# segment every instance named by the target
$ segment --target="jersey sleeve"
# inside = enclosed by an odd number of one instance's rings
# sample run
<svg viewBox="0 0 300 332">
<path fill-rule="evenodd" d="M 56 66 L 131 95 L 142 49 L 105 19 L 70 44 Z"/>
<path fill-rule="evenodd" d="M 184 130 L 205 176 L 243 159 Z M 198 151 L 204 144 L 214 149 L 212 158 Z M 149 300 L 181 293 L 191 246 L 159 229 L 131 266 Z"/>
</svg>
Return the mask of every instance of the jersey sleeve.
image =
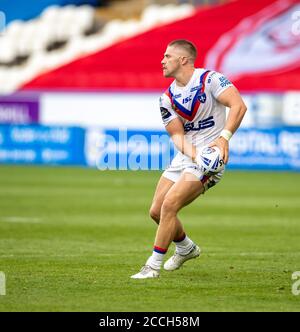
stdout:
<svg viewBox="0 0 300 332">
<path fill-rule="evenodd" d="M 174 119 L 178 117 L 176 113 L 174 111 L 169 97 L 164 93 L 160 98 L 159 101 L 160 110 L 163 123 L 166 126 Z"/>
<path fill-rule="evenodd" d="M 223 92 L 228 88 L 233 86 L 233 84 L 222 74 L 218 72 L 213 71 L 208 77 L 207 79 L 207 83 L 213 96 L 215 99 Z"/>
</svg>

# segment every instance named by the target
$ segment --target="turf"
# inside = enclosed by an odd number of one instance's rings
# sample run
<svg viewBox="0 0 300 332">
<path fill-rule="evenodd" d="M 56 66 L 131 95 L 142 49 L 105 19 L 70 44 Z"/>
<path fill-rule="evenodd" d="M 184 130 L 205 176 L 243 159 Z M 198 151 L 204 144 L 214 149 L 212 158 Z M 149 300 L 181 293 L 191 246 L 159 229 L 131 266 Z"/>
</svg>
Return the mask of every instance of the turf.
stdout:
<svg viewBox="0 0 300 332">
<path fill-rule="evenodd" d="M 190 237 L 201 246 L 203 253 L 201 257 L 188 263 L 180 270 L 173 272 L 162 271 L 160 278 L 155 280 L 131 280 L 129 276 L 137 272 L 150 254 L 156 227 L 148 216 L 148 210 L 156 183 L 160 176 L 159 172 L 98 171 L 93 169 L 0 166 L 0 270 L 6 274 L 6 296 L 0 296 L 0 311 L 183 311 L 300 311 L 300 297 L 292 294 L 292 273 L 300 270 L 300 190 L 300 173 L 227 172 L 219 184 L 181 212 L 181 218 Z M 172 255 L 173 245 L 167 256 Z"/>
</svg>

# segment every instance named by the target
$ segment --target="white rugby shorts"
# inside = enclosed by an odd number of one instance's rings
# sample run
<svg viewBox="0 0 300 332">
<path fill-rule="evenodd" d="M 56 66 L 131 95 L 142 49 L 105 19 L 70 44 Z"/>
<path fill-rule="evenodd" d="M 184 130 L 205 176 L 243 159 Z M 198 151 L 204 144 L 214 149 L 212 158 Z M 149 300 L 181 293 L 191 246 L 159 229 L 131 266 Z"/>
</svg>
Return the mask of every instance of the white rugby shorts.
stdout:
<svg viewBox="0 0 300 332">
<path fill-rule="evenodd" d="M 223 170 L 217 173 L 210 173 L 206 175 L 202 172 L 197 164 L 193 162 L 190 158 L 179 152 L 172 161 L 170 166 L 163 172 L 162 176 L 174 182 L 177 182 L 182 174 L 187 172 L 195 175 L 202 183 L 204 187 L 204 191 L 206 191 L 210 188 L 217 184 L 221 179 L 225 171 Z"/>
</svg>

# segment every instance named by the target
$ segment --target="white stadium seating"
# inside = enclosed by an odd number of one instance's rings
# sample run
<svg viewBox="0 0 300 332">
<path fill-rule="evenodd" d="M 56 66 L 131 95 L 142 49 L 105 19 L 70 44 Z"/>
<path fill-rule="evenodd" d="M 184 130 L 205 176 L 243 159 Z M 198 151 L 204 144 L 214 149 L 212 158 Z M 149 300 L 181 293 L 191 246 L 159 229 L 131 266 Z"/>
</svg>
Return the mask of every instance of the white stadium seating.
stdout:
<svg viewBox="0 0 300 332">
<path fill-rule="evenodd" d="M 56 6 L 51 6 L 44 10 L 38 18 L 28 21 L 13 21 L 8 26 L 5 35 L 0 38 L 0 93 L 10 93 L 16 90 L 23 84 L 46 71 L 59 67 L 80 57 L 100 50 L 125 38 L 129 38 L 155 26 L 188 16 L 193 12 L 194 7 L 186 4 L 179 6 L 169 5 L 163 6 L 151 5 L 144 10 L 140 20 L 113 20 L 107 23 L 104 28 L 91 34 L 85 34 L 88 30 L 92 29 L 95 23 L 95 9 L 90 6 L 76 6 L 70 5 L 62 7 Z M 11 65 L 19 56 L 23 56 L 23 63 Z"/>
</svg>

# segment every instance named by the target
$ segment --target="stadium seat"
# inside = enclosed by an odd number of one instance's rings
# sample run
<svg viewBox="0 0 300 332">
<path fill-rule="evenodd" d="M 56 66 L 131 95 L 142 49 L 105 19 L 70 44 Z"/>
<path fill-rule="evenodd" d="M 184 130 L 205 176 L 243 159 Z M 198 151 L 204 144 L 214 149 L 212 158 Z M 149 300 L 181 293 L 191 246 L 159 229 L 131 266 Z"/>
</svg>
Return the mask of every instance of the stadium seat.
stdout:
<svg viewBox="0 0 300 332">
<path fill-rule="evenodd" d="M 19 20 L 14 20 L 16 21 L 12 21 L 6 28 L 6 36 L 10 39 L 15 40 L 19 40 L 20 37 L 23 31 L 25 25 L 23 21 Z"/>
<path fill-rule="evenodd" d="M 42 20 L 46 22 L 55 23 L 55 22 L 60 14 L 61 7 L 59 6 L 49 6 L 43 11 L 40 17 L 41 19 Z"/>
<path fill-rule="evenodd" d="M 8 64 L 12 62 L 16 56 L 17 52 L 16 46 L 16 42 L 14 40 L 7 37 L 2 37 L 0 40 L 0 63 L 6 64 L 4 63 L 7 63 Z"/>
</svg>

